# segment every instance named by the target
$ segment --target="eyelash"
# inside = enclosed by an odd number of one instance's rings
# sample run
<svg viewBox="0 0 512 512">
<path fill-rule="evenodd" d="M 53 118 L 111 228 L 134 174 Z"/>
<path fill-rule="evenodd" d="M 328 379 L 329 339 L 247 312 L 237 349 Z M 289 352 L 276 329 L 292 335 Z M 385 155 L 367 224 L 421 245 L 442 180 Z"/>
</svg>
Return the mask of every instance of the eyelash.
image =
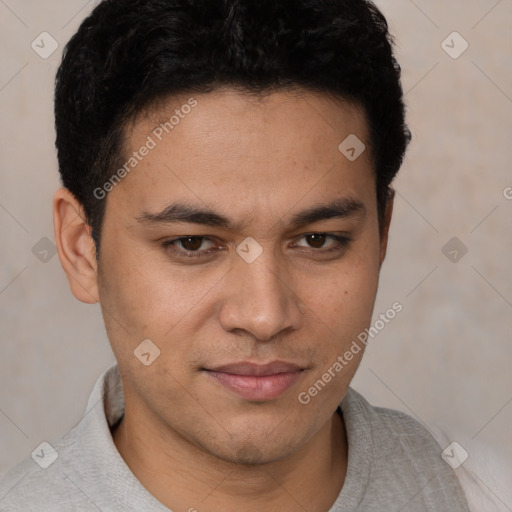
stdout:
<svg viewBox="0 0 512 512">
<path fill-rule="evenodd" d="M 188 258 L 200 258 L 211 254 L 218 249 L 212 249 L 204 251 L 197 251 L 177 250 L 176 245 L 183 240 L 189 239 L 190 238 L 213 241 L 210 237 L 206 236 L 190 235 L 168 240 L 162 241 L 162 247 L 166 250 L 170 248 L 173 253 L 178 256 L 182 256 Z M 320 232 L 313 232 L 305 234 L 300 237 L 301 239 L 312 235 L 323 235 L 334 240 L 336 244 L 328 249 L 319 249 L 311 248 L 315 253 L 322 254 L 330 254 L 334 252 L 337 252 L 347 247 L 352 240 L 346 236 L 333 235 L 328 233 Z"/>
</svg>

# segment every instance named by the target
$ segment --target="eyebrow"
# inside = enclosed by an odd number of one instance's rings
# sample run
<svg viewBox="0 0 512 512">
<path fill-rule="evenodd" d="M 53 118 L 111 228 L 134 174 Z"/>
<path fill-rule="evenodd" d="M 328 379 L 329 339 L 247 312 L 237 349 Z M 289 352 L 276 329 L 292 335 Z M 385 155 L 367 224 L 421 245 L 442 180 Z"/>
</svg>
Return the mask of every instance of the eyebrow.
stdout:
<svg viewBox="0 0 512 512">
<path fill-rule="evenodd" d="M 167 224 L 181 222 L 204 225 L 204 226 L 219 227 L 235 230 L 241 227 L 225 216 L 208 208 L 195 206 L 185 202 L 177 202 L 168 206 L 159 213 L 144 212 L 136 218 L 137 222 L 147 225 Z M 326 204 L 319 204 L 294 214 L 291 218 L 289 225 L 292 230 L 313 223 L 334 218 L 346 218 L 365 215 L 366 209 L 362 202 L 350 197 L 344 197 L 332 201 Z"/>
</svg>

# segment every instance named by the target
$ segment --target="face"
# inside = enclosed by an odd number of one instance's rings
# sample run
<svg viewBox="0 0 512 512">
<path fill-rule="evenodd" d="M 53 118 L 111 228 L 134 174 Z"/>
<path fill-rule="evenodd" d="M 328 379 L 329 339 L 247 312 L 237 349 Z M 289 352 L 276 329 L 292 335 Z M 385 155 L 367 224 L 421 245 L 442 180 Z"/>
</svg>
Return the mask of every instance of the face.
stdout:
<svg viewBox="0 0 512 512">
<path fill-rule="evenodd" d="M 136 121 L 126 134 L 126 160 L 137 150 L 137 164 L 109 191 L 102 230 L 98 280 L 99 297 L 109 338 L 122 373 L 127 404 L 143 420 L 159 426 L 159 431 L 177 436 L 222 460 L 241 463 L 277 461 L 299 450 L 332 418 L 364 353 L 362 349 L 338 372 L 332 367 L 370 323 L 378 282 L 379 270 L 385 248 L 379 233 L 375 187 L 365 118 L 359 110 L 316 93 L 280 91 L 258 101 L 232 89 L 189 97 L 177 97 Z M 355 134 L 368 148 L 352 162 L 337 147 L 349 134 Z M 168 133 L 161 126 L 178 108 L 180 119 Z M 311 392 L 307 392 L 331 367 L 331 379 Z M 133 352 L 144 353 L 145 365 Z"/>
</svg>

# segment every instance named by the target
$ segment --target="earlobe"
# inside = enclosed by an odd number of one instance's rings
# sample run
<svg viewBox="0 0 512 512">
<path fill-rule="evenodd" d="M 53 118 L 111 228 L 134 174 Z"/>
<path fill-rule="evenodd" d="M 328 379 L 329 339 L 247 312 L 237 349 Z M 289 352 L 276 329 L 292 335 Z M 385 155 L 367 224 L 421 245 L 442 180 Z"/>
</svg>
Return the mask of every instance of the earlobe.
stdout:
<svg viewBox="0 0 512 512">
<path fill-rule="evenodd" d="M 386 205 L 383 221 L 380 232 L 380 265 L 381 267 L 386 255 L 388 239 L 390 223 L 391 223 L 394 202 L 395 192 L 391 187 L 388 190 Z"/>
<path fill-rule="evenodd" d="M 54 234 L 61 264 L 68 278 L 73 295 L 80 301 L 91 304 L 99 301 L 97 278 L 97 267 L 95 246 L 91 234 L 91 229 L 86 220 L 82 206 L 67 188 L 62 187 L 54 193 L 53 204 Z"/>
</svg>

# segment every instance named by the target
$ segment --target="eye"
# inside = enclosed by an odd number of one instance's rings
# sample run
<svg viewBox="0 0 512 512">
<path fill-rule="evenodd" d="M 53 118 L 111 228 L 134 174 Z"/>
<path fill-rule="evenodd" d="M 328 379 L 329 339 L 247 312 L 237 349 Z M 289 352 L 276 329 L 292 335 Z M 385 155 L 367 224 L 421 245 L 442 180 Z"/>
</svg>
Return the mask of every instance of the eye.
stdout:
<svg viewBox="0 0 512 512">
<path fill-rule="evenodd" d="M 212 246 L 208 249 L 204 248 L 203 243 L 207 241 L 215 246 L 209 237 L 201 236 L 197 236 L 186 236 L 162 242 L 162 246 L 167 249 L 169 249 L 175 254 L 179 256 L 192 257 L 199 257 L 212 252 Z M 203 246 L 203 250 L 200 250 L 202 246 Z"/>
<path fill-rule="evenodd" d="M 163 241 L 162 246 L 166 250 L 170 250 L 176 257 L 193 258 L 197 258 L 209 256 L 213 253 L 221 249 L 209 236 L 203 236 L 191 235 Z M 346 236 L 342 236 L 325 233 L 310 233 L 301 236 L 299 240 L 305 240 L 306 246 L 298 243 L 292 246 L 311 250 L 315 254 L 327 254 L 341 252 L 349 245 L 351 239 Z M 332 242 L 326 245 L 330 241 Z"/>
<path fill-rule="evenodd" d="M 310 233 L 302 236 L 300 240 L 306 240 L 307 246 L 297 244 L 298 247 L 302 247 L 311 248 L 315 250 L 314 252 L 327 253 L 339 251 L 347 247 L 351 240 L 345 236 L 334 235 L 326 233 Z M 331 238 L 332 242 L 325 248 L 325 243 Z"/>
</svg>

